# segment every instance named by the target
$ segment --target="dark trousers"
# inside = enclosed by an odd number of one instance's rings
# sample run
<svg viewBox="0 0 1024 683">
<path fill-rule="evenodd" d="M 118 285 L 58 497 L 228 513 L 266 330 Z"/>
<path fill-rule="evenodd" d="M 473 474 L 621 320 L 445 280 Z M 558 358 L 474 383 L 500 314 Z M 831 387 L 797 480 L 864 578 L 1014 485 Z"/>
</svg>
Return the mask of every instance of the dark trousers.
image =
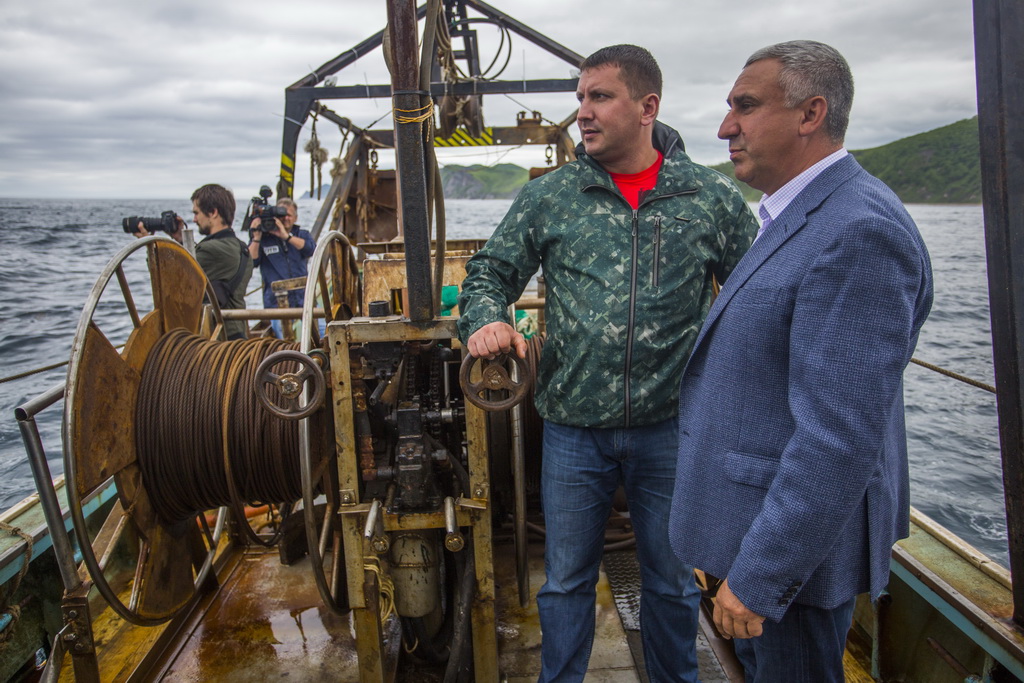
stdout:
<svg viewBox="0 0 1024 683">
<path fill-rule="evenodd" d="M 850 628 L 856 598 L 833 609 L 825 609 L 792 603 L 779 623 L 766 620 L 763 624 L 763 634 L 753 639 L 734 639 L 735 653 L 744 667 L 746 683 L 840 683 L 844 682 L 843 658 L 847 633 Z"/>
</svg>

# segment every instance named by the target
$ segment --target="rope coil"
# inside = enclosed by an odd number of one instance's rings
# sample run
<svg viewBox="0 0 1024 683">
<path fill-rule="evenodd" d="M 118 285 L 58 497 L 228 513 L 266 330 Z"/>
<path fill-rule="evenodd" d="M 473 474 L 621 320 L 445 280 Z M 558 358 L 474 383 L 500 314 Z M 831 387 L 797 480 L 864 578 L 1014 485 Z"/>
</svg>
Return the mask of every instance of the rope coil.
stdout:
<svg viewBox="0 0 1024 683">
<path fill-rule="evenodd" d="M 296 501 L 303 496 L 298 451 L 298 422 L 277 419 L 257 404 L 255 368 L 270 354 L 283 349 L 297 349 L 298 345 L 268 338 L 228 341 L 211 341 L 179 328 L 166 334 L 154 345 L 143 370 L 136 407 L 135 438 L 143 484 L 158 515 L 169 524 L 179 523 L 203 511 L 227 505 L 285 503 Z"/>
</svg>

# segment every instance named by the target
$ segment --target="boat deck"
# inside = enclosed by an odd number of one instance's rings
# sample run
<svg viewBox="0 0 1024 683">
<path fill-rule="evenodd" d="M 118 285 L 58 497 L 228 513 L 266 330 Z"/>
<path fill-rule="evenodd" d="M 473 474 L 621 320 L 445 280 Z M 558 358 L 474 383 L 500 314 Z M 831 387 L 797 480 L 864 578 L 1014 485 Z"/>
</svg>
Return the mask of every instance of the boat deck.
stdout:
<svg viewBox="0 0 1024 683">
<path fill-rule="evenodd" d="M 173 633 L 159 629 L 136 629 L 116 620 L 105 627 L 99 623 L 109 619 L 108 612 L 98 617 L 96 625 L 108 647 L 117 639 L 130 644 L 134 638 L 114 631 L 132 631 L 139 652 L 147 648 L 136 639 L 143 638 L 151 645 L 162 639 L 168 643 L 161 658 L 142 664 L 129 664 L 134 646 L 118 649 L 117 662 L 105 655 L 100 662 L 102 680 L 125 680 L 134 667 L 133 680 L 193 681 L 314 680 L 359 681 L 352 615 L 335 615 L 323 606 L 305 559 L 290 566 L 281 565 L 276 549 L 249 548 L 221 572 L 221 587 L 200 605 L 193 617 Z M 631 551 L 607 555 L 597 590 L 596 636 L 587 679 L 596 683 L 646 683 L 637 621 L 638 579 Z M 529 562 L 531 598 L 526 608 L 519 606 L 512 544 L 495 545 L 496 612 L 500 669 L 507 683 L 535 682 L 540 669 L 540 633 L 535 596 L 544 579 L 542 545 L 531 545 Z M 730 681 L 703 634 L 699 646 L 701 679 L 707 683 Z M 416 666 L 410 671 L 404 664 L 396 680 L 403 682 L 429 683 L 443 680 L 443 670 Z M 613 582 L 609 582 L 608 566 L 612 566 Z"/>
</svg>

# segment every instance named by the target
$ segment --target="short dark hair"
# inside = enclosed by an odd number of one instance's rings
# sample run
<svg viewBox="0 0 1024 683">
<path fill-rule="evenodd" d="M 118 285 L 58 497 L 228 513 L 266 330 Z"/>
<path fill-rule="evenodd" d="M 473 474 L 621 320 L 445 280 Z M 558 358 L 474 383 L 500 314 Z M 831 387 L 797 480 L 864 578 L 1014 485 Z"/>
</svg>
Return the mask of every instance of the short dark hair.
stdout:
<svg viewBox="0 0 1024 683">
<path fill-rule="evenodd" d="M 233 194 L 224 187 L 218 184 L 207 184 L 195 190 L 191 197 L 201 211 L 207 214 L 211 214 L 215 208 L 226 225 L 230 228 L 233 222 L 236 204 Z"/>
<path fill-rule="evenodd" d="M 583 71 L 607 65 L 617 66 L 620 70 L 620 76 L 626 85 L 633 100 L 638 100 L 651 92 L 661 98 L 663 81 L 661 70 L 655 59 L 647 49 L 635 45 L 620 44 L 601 48 L 582 61 L 579 68 Z"/>
<path fill-rule="evenodd" d="M 808 40 L 796 40 L 768 46 L 757 51 L 747 59 L 745 66 L 767 59 L 777 59 L 780 63 L 779 84 L 785 95 L 785 105 L 792 108 L 811 97 L 822 96 L 827 101 L 828 108 L 824 124 L 826 133 L 833 142 L 842 143 L 848 126 L 854 91 L 853 77 L 848 63 L 836 49 L 820 42 Z"/>
</svg>

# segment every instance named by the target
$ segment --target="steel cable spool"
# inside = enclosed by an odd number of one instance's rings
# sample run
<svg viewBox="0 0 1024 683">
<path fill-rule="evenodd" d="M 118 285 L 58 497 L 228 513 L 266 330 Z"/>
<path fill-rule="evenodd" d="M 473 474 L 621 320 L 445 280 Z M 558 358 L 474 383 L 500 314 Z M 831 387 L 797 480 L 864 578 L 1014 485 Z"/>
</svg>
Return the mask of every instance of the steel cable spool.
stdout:
<svg viewBox="0 0 1024 683">
<path fill-rule="evenodd" d="M 158 516 L 170 527 L 184 522 L 204 510 L 230 505 L 243 521 L 243 505 L 285 504 L 298 500 L 303 495 L 298 456 L 299 431 L 297 422 L 274 418 L 258 402 L 255 391 L 257 366 L 275 351 L 294 350 L 298 345 L 267 338 L 222 342 L 209 340 L 180 328 L 167 333 L 156 343 L 144 367 L 136 407 L 135 433 L 143 484 Z M 277 539 L 261 540 L 247 524 L 239 525 L 252 542 L 268 546 Z"/>
<path fill-rule="evenodd" d="M 93 586 L 117 615 L 138 627 L 162 624 L 185 611 L 205 589 L 219 548 L 228 504 L 236 511 L 240 530 L 252 540 L 266 545 L 247 524 L 243 503 L 290 503 L 302 496 L 306 505 L 313 506 L 328 480 L 337 481 L 332 439 L 325 439 L 331 412 L 323 410 L 295 424 L 271 416 L 257 401 L 256 388 L 266 387 L 255 370 L 265 361 L 281 372 L 280 378 L 309 391 L 311 376 L 322 396 L 320 365 L 327 355 L 310 348 L 307 356 L 276 340 L 212 341 L 223 334 L 223 319 L 212 287 L 194 257 L 178 243 L 164 236 L 149 236 L 126 246 L 107 264 L 90 291 L 76 329 L 68 370 L 62 430 L 68 508 L 81 556 Z M 153 310 L 139 311 L 137 292 L 123 265 L 140 252 L 146 258 Z M 345 298 L 330 301 L 330 316 L 347 306 L 353 288 L 340 247 L 331 259 L 334 281 Z M 114 281 L 127 320 L 98 321 L 96 312 Z M 213 530 L 207 520 L 208 510 L 220 508 Z M 129 338 L 120 346 L 110 334 L 121 336 L 127 326 Z M 304 410 L 315 402 L 304 396 L 298 407 Z M 299 360 L 273 358 L 283 353 L 302 356 Z M 295 366 L 305 366 L 303 373 L 290 374 Z M 125 568 L 135 576 L 125 584 Z"/>
<path fill-rule="evenodd" d="M 179 244 L 164 236 L 150 236 L 123 247 L 104 268 L 87 297 L 74 337 L 68 369 L 62 431 L 68 506 L 82 560 L 96 589 L 115 613 L 133 625 L 150 626 L 164 623 L 188 607 L 207 583 L 226 517 L 221 513 L 212 533 L 202 514 L 195 523 L 166 524 L 154 509 L 143 483 L 135 436 L 136 404 L 141 387 L 141 374 L 153 347 L 167 331 L 182 328 L 209 338 L 222 333 L 223 322 L 214 291 L 194 258 Z M 98 321 L 95 316 L 109 284 L 115 280 L 130 325 L 128 339 L 118 347 L 107 333 L 123 334 L 123 326 Z M 136 304 L 137 294 L 125 272 L 124 263 L 140 251 L 146 258 L 152 289 L 152 310 L 143 315 Z M 118 578 L 120 566 L 133 566 L 134 578 L 126 585 Z"/>
</svg>

